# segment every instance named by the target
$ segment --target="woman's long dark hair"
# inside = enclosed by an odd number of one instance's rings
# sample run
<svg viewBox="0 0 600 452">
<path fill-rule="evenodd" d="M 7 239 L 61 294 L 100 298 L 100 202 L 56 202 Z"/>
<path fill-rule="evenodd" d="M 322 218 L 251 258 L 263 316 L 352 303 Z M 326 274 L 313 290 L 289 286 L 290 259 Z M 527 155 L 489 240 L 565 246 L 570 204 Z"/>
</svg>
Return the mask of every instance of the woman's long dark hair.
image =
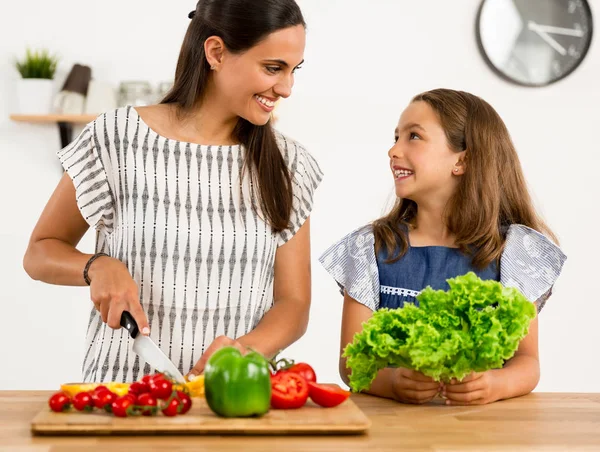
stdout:
<svg viewBox="0 0 600 452">
<path fill-rule="evenodd" d="M 176 69 L 174 86 L 160 103 L 167 104 L 176 104 L 182 113 L 188 111 L 197 105 L 204 95 L 211 71 L 204 50 L 204 42 L 211 36 L 221 37 L 229 52 L 242 53 L 257 44 L 271 33 L 286 28 L 299 25 L 306 26 L 299 7 L 294 0 L 200 0 L 197 4 L 196 10 L 190 14 L 191 21 L 182 45 Z M 288 229 L 293 197 L 291 176 L 277 143 L 270 120 L 265 126 L 257 126 L 240 117 L 233 133 L 235 139 L 245 147 L 245 165 L 251 180 L 256 182 L 259 194 L 259 204 L 265 219 L 276 232 Z"/>
</svg>

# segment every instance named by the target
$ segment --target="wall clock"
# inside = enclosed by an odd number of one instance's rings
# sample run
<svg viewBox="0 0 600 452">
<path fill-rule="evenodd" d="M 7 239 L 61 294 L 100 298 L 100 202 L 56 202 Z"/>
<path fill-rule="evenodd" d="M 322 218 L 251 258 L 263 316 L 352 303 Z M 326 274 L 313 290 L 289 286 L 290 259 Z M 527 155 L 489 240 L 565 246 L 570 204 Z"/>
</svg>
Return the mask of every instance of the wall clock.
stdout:
<svg viewBox="0 0 600 452">
<path fill-rule="evenodd" d="M 544 86 L 562 79 L 570 74 L 579 66 L 586 56 L 592 39 L 593 25 L 591 8 L 586 0 L 483 0 L 477 17 L 476 30 L 479 47 L 486 61 L 497 74 L 514 83 L 526 86 Z"/>
</svg>

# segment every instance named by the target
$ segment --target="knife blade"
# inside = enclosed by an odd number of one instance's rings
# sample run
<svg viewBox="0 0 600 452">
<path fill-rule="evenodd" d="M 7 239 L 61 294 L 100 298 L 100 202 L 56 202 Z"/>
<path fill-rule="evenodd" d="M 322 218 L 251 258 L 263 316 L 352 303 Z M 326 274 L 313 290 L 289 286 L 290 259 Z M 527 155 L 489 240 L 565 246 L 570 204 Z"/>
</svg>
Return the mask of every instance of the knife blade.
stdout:
<svg viewBox="0 0 600 452">
<path fill-rule="evenodd" d="M 167 374 L 181 384 L 186 382 L 184 377 L 178 369 L 154 342 L 150 337 L 140 334 L 137 323 L 128 311 L 123 311 L 120 323 L 130 334 L 133 339 L 133 351 L 151 366 L 159 372 Z"/>
</svg>

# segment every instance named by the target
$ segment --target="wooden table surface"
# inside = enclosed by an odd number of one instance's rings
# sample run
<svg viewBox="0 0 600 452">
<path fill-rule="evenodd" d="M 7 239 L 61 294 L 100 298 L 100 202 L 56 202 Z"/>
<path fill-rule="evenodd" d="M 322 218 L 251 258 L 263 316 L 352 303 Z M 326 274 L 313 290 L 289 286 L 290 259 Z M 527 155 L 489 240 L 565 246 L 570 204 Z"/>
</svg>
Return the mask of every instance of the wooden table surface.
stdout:
<svg viewBox="0 0 600 452">
<path fill-rule="evenodd" d="M 278 437 L 218 436 L 69 437 L 33 437 L 30 432 L 30 421 L 45 406 L 51 391 L 0 391 L 0 451 L 75 451 L 160 450 L 164 452 L 174 450 L 255 452 L 262 451 L 363 451 L 367 452 L 378 451 L 512 451 L 600 451 L 600 394 L 535 393 L 524 397 L 480 407 L 447 407 L 438 403 L 422 406 L 403 405 L 392 401 L 364 395 L 353 395 L 353 400 L 373 422 L 367 435 L 355 436 L 282 436 Z"/>
</svg>

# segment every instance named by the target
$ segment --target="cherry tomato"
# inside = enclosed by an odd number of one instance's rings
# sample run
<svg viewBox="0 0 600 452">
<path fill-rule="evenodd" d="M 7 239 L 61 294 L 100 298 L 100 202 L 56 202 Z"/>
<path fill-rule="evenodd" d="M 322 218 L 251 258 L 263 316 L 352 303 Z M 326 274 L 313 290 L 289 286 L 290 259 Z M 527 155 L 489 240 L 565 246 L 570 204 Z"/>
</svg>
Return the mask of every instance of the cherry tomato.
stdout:
<svg viewBox="0 0 600 452">
<path fill-rule="evenodd" d="M 170 397 L 173 391 L 172 384 L 170 381 L 163 378 L 156 378 L 151 380 L 150 380 L 149 384 L 150 392 L 154 397 L 158 399 L 162 399 L 166 400 Z"/>
<path fill-rule="evenodd" d="M 72 401 L 74 408 L 80 411 L 90 411 L 94 409 L 95 403 L 93 399 L 92 400 L 92 395 L 88 392 L 79 392 L 73 397 Z"/>
<path fill-rule="evenodd" d="M 174 398 L 170 400 L 170 402 L 163 407 L 162 412 L 165 416 L 175 416 L 178 414 L 180 402 L 175 396 Z"/>
<path fill-rule="evenodd" d="M 151 375 L 146 375 L 142 377 L 141 382 L 145 383 L 149 385 L 151 380 L 158 379 L 164 379 L 164 374 L 160 373 L 156 373 Z"/>
<path fill-rule="evenodd" d="M 100 404 L 99 396 L 105 392 L 112 392 L 105 386 L 102 385 L 97 387 L 92 391 L 91 392 L 91 396 L 93 401 L 96 408 L 100 408 L 101 410 L 102 406 Z"/>
<path fill-rule="evenodd" d="M 125 397 L 130 399 L 135 404 L 136 404 L 138 399 L 138 395 L 132 393 L 128 393 L 124 395 L 121 397 Z"/>
<path fill-rule="evenodd" d="M 117 395 L 107 389 L 106 390 L 102 390 L 98 392 L 95 392 L 92 396 L 96 408 L 100 409 L 104 409 L 110 413 L 112 403 L 117 397 Z"/>
<path fill-rule="evenodd" d="M 185 393 L 181 391 L 177 391 L 177 398 L 179 398 L 180 404 L 179 411 L 180 409 L 179 414 L 185 414 L 191 409 L 192 403 L 191 399 L 188 394 Z"/>
<path fill-rule="evenodd" d="M 132 383 L 129 388 L 129 393 L 133 394 L 138 395 L 151 392 L 148 383 L 141 381 L 137 381 L 133 383 Z"/>
<path fill-rule="evenodd" d="M 57 412 L 61 412 L 66 410 L 70 407 L 71 403 L 70 397 L 65 393 L 61 391 L 56 393 L 51 396 L 48 403 L 52 411 Z"/>
<path fill-rule="evenodd" d="M 309 382 L 308 385 L 311 400 L 322 407 L 333 407 L 338 405 L 348 399 L 350 392 L 343 389 L 336 385 L 330 384 L 320 384 Z"/>
<path fill-rule="evenodd" d="M 129 415 L 133 414 L 134 404 L 130 397 L 126 396 L 122 396 L 114 400 L 111 405 L 111 409 L 113 414 L 118 417 L 126 417 Z"/>
<path fill-rule="evenodd" d="M 309 364 L 301 362 L 302 363 L 297 363 L 286 369 L 281 369 L 276 373 L 291 372 L 301 375 L 308 382 L 315 382 L 317 381 L 315 372 L 313 368 Z"/>
<path fill-rule="evenodd" d="M 309 394 L 309 390 L 307 382 L 301 375 L 290 372 L 281 372 L 271 377 L 272 390 L 271 401 L 271 407 L 279 409 L 292 409 L 302 407 L 307 401 Z"/>
<path fill-rule="evenodd" d="M 137 401 L 136 406 L 142 410 L 141 414 L 145 416 L 150 416 L 156 414 L 158 410 L 157 403 L 157 399 L 149 393 L 144 393 L 139 396 Z"/>
</svg>

